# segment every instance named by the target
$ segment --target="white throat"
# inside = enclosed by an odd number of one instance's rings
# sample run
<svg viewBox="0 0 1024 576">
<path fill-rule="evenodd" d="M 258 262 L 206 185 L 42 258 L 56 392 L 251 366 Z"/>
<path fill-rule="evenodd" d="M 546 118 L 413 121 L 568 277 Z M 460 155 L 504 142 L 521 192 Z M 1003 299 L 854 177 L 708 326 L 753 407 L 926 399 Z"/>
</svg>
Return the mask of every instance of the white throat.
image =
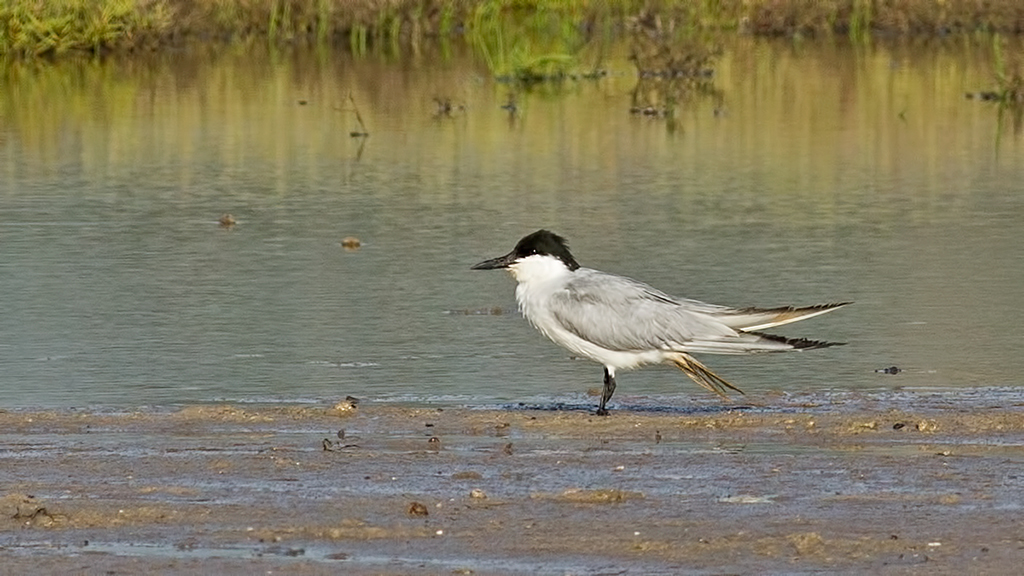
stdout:
<svg viewBox="0 0 1024 576">
<path fill-rule="evenodd" d="M 553 333 L 554 323 L 549 304 L 553 295 L 563 289 L 574 273 L 560 260 L 551 256 L 534 255 L 522 259 L 509 266 L 509 270 L 518 283 L 515 292 L 517 301 L 524 316 L 544 334 L 558 342 L 557 336 Z"/>
<path fill-rule="evenodd" d="M 535 285 L 568 278 L 572 273 L 560 259 L 547 255 L 533 255 L 521 259 L 508 267 L 511 274 L 522 285 Z"/>
</svg>

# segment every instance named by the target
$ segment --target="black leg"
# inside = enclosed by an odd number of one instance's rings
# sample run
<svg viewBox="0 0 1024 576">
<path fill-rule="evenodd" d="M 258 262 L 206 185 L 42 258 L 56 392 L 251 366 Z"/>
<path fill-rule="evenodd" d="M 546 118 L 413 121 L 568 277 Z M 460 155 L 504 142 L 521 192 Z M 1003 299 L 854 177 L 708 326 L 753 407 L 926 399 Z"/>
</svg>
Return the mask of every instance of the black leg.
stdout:
<svg viewBox="0 0 1024 576">
<path fill-rule="evenodd" d="M 596 414 L 604 416 L 610 414 L 606 408 L 606 404 L 612 396 L 616 387 L 616 383 L 614 378 L 609 371 L 607 367 L 604 368 L 604 384 L 600 404 Z"/>
</svg>

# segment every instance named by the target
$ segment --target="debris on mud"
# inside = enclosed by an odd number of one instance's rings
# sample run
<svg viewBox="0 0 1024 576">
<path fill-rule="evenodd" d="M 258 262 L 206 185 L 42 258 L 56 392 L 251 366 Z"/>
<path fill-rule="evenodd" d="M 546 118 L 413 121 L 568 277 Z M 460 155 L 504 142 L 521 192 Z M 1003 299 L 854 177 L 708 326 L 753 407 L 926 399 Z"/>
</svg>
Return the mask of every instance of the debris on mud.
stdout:
<svg viewBox="0 0 1024 576">
<path fill-rule="evenodd" d="M 419 502 L 414 502 L 410 503 L 407 509 L 408 515 L 413 516 L 425 516 L 429 515 L 429 511 L 425 505 Z"/>
<path fill-rule="evenodd" d="M 555 499 L 578 503 L 616 503 L 630 500 L 643 499 L 644 495 L 640 492 L 620 490 L 618 489 L 587 489 L 571 488 L 566 490 L 554 497 Z M 533 496 L 537 498 L 544 498 L 549 496 L 539 494 Z"/>
</svg>

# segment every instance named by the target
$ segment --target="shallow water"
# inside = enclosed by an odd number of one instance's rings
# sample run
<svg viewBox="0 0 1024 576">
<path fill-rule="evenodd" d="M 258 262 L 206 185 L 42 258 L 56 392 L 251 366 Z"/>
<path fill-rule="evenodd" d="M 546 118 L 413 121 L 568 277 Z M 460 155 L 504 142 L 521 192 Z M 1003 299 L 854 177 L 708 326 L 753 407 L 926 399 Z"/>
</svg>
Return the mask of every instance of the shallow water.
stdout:
<svg viewBox="0 0 1024 576">
<path fill-rule="evenodd" d="M 600 385 L 600 368 L 549 344 L 515 313 L 512 280 L 500 273 L 471 272 L 472 263 L 507 252 L 521 235 L 545 226 L 567 236 L 582 264 L 632 276 L 675 294 L 732 305 L 774 305 L 853 300 L 857 305 L 780 331 L 786 335 L 850 342 L 842 348 L 754 358 L 703 357 L 711 367 L 755 398 L 763 392 L 1018 386 L 1024 369 L 1019 340 L 1024 262 L 1019 237 L 1024 227 L 1024 145 L 1018 125 L 994 106 L 964 99 L 964 93 L 992 87 L 987 51 L 965 43 L 872 48 L 743 40 L 727 45 L 714 79 L 721 96 L 685 101 L 675 122 L 628 114 L 637 76 L 623 56 L 609 61 L 609 77 L 517 92 L 515 118 L 501 109 L 512 88 L 491 81 L 484 66 L 466 55 L 353 58 L 341 53 L 185 52 L 149 60 L 8 65 L 0 95 L 0 406 L 138 406 L 212 401 L 308 402 L 350 394 L 373 400 L 493 405 L 508 402 L 593 402 L 583 393 Z M 657 368 L 622 375 L 614 404 L 669 404 L 704 393 L 673 369 Z M 439 118 L 435 97 L 465 106 Z M 358 128 L 350 93 L 371 136 L 350 138 Z M 346 235 L 363 240 L 357 252 L 342 249 Z M 229 229 L 216 222 L 227 211 L 239 222 Z M 905 370 L 896 376 L 873 372 L 892 364 Z"/>
</svg>

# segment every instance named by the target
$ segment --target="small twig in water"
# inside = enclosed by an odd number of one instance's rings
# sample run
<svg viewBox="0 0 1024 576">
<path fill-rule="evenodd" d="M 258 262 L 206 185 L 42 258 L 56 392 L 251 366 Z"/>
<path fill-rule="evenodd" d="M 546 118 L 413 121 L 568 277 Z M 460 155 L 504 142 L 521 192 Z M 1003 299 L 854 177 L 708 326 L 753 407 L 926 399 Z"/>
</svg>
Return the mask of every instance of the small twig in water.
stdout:
<svg viewBox="0 0 1024 576">
<path fill-rule="evenodd" d="M 359 111 L 353 96 L 352 96 L 351 91 L 348 95 L 349 101 L 351 102 L 354 114 L 361 130 L 355 131 L 350 132 L 350 137 L 368 137 L 369 133 Z"/>
</svg>

